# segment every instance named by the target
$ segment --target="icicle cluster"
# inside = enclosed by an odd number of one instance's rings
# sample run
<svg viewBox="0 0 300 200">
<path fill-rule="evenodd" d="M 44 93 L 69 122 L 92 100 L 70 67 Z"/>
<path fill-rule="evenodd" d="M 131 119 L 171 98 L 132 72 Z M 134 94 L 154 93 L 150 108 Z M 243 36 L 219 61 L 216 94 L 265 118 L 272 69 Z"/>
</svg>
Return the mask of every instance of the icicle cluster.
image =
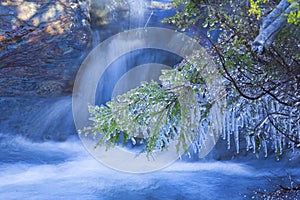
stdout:
<svg viewBox="0 0 300 200">
<path fill-rule="evenodd" d="M 237 153 L 239 153 L 240 145 L 241 140 L 244 138 L 246 142 L 246 149 L 247 151 L 251 150 L 258 155 L 262 152 L 266 158 L 269 150 L 274 151 L 278 159 L 283 152 L 284 148 L 293 148 L 300 145 L 300 119 L 299 121 L 300 111 L 299 106 L 289 107 L 283 105 L 267 96 L 259 100 L 255 101 L 251 101 L 241 98 L 231 104 L 226 110 L 225 125 L 222 132 L 222 138 L 228 142 L 228 149 L 232 147 L 231 141 L 233 137 Z"/>
</svg>

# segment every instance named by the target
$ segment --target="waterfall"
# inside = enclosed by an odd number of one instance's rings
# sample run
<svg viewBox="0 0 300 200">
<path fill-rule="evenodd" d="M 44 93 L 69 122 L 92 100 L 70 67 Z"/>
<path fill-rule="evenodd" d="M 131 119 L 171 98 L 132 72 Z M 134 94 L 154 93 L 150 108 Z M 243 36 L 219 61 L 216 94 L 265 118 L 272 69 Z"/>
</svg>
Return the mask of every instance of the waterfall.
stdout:
<svg viewBox="0 0 300 200">
<path fill-rule="evenodd" d="M 130 14 L 129 29 L 132 29 L 144 27 L 147 22 L 145 19 L 147 17 L 145 16 L 147 13 L 147 2 L 144 0 L 127 0 L 130 10 L 129 8 Z"/>
</svg>

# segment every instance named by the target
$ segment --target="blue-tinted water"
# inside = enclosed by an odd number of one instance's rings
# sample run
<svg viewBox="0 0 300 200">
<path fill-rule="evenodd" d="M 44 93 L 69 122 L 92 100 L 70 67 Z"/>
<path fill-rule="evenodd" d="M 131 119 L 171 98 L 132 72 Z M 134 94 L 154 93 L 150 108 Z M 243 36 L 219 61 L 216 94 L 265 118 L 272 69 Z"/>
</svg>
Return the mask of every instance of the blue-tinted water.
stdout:
<svg viewBox="0 0 300 200">
<path fill-rule="evenodd" d="M 272 166 L 256 169 L 252 166 L 235 162 L 223 162 L 219 161 L 201 162 L 196 162 L 192 163 L 179 161 L 169 167 L 157 172 L 145 174 L 131 174 L 121 173 L 110 169 L 103 166 L 89 155 L 82 146 L 81 141 L 75 138 L 64 142 L 54 142 L 34 143 L 21 137 L 9 138 L 1 134 L 1 148 L 0 153 L 1 157 L 0 168 L 0 199 L 102 199 L 106 200 L 115 199 L 137 199 L 141 200 L 164 199 L 183 199 L 187 200 L 206 199 L 242 199 L 245 194 L 253 194 L 251 191 L 259 187 L 271 189 L 265 177 L 274 176 L 273 173 L 282 172 L 282 168 Z M 297 170 L 292 172 L 297 174 Z"/>
<path fill-rule="evenodd" d="M 133 199 L 144 200 L 155 200 L 162 199 L 169 200 L 241 199 L 246 195 L 246 199 L 250 198 L 256 188 L 264 188 L 272 190 L 273 188 L 266 178 L 283 177 L 289 173 L 294 177 L 300 177 L 299 160 L 297 165 L 289 166 L 286 162 L 276 163 L 271 158 L 267 161 L 257 160 L 239 162 L 235 161 L 218 161 L 214 160 L 194 162 L 179 161 L 161 171 L 145 174 L 128 174 L 115 171 L 103 166 L 89 155 L 78 138 L 74 136 L 63 142 L 32 142 L 46 139 L 63 140 L 74 130 L 71 107 L 71 100 L 69 97 L 56 100 L 49 100 L 45 101 L 29 99 L 5 99 L 0 102 L 1 113 L 0 126 L 0 199 L 6 200 L 33 199 L 42 200 L 46 199 L 99 200 L 129 200 Z M 150 15 L 152 9 L 138 17 L 140 22 L 129 27 L 130 28 L 149 26 L 161 26 L 169 28 L 175 28 L 159 23 L 163 18 L 174 14 L 174 9 L 168 10 L 154 10 L 154 14 Z M 32 139 L 25 139 L 17 134 L 24 134 Z M 94 38 L 94 46 L 100 42 Z M 123 31 L 119 30 L 107 30 L 110 32 Z M 99 36 L 101 40 L 106 39 Z M 166 0 L 160 2 L 170 2 Z M 136 7 L 134 11 L 140 8 Z M 134 16 L 134 12 L 130 15 Z"/>
</svg>

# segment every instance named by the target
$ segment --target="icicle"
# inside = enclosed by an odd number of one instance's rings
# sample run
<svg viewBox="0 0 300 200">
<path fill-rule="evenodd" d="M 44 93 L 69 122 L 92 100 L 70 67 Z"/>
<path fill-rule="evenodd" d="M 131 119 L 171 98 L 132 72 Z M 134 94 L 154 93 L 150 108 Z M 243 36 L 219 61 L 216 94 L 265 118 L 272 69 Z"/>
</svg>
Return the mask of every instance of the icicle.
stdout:
<svg viewBox="0 0 300 200">
<path fill-rule="evenodd" d="M 262 143 L 264 149 L 265 157 L 264 155 L 265 158 L 268 157 L 267 144 L 265 138 L 264 140 L 263 138 Z"/>
<path fill-rule="evenodd" d="M 251 140 L 253 147 L 253 153 L 256 153 L 256 148 L 255 137 L 253 136 L 252 135 Z"/>
<path fill-rule="evenodd" d="M 231 138 L 232 131 L 234 131 L 233 123 L 234 123 L 234 114 L 232 110 L 231 117 L 231 123 L 228 122 L 227 137 L 227 143 L 228 147 L 226 148 L 230 149 L 231 147 L 231 140 L 230 142 Z M 229 128 L 230 126 L 233 130 L 229 130 L 231 129 Z"/>
<path fill-rule="evenodd" d="M 282 143 L 283 143 L 282 140 L 282 136 L 280 133 L 278 138 L 279 152 L 281 156 L 282 154 L 282 148 L 283 150 Z"/>
<path fill-rule="evenodd" d="M 278 142 L 278 137 L 275 129 L 274 126 L 271 126 L 271 130 L 270 130 L 273 135 L 272 134 L 273 137 L 273 139 L 274 151 L 276 155 L 278 149 L 278 145 L 277 140 Z"/>
<path fill-rule="evenodd" d="M 248 152 L 251 146 L 251 140 L 249 135 L 247 134 L 245 137 L 247 145 L 246 149 Z"/>
<path fill-rule="evenodd" d="M 136 141 L 132 136 L 131 141 L 133 145 L 136 145 L 137 142 Z"/>
<path fill-rule="evenodd" d="M 197 145 L 198 147 L 197 143 L 199 142 L 195 142 L 192 144 L 192 148 L 195 154 L 198 152 L 198 148 Z"/>
<path fill-rule="evenodd" d="M 225 122 L 224 129 L 223 140 L 225 140 L 227 135 L 229 131 L 228 128 L 229 130 L 229 116 L 228 111 L 226 111 L 225 116 Z"/>
<path fill-rule="evenodd" d="M 231 124 L 233 134 L 235 131 L 236 126 L 235 125 L 236 120 L 235 117 L 235 111 L 233 108 L 231 118 Z"/>
<path fill-rule="evenodd" d="M 189 160 L 191 157 L 191 156 L 190 152 L 187 153 Z"/>
<path fill-rule="evenodd" d="M 238 122 L 239 121 L 235 120 L 234 125 L 235 126 L 234 133 L 235 140 L 236 150 L 238 154 L 239 152 L 239 137 L 238 126 Z"/>
<path fill-rule="evenodd" d="M 224 125 L 225 125 L 225 115 L 224 111 L 221 111 L 221 113 L 219 113 L 219 119 L 220 123 L 219 130 L 219 134 L 222 134 Z M 218 109 L 221 110 L 222 110 L 222 105 L 219 105 Z"/>
<path fill-rule="evenodd" d="M 226 123 L 224 123 L 221 134 L 222 139 L 225 140 L 226 138 L 226 127 L 225 129 Z"/>
<path fill-rule="evenodd" d="M 298 142 L 300 142 L 300 121 L 299 120 L 298 125 L 297 130 L 298 128 L 297 132 L 298 130 Z"/>
<path fill-rule="evenodd" d="M 244 128 L 244 116 L 242 114 L 240 117 L 240 127 L 243 128 Z"/>
<path fill-rule="evenodd" d="M 230 131 L 227 131 L 227 149 L 230 149 L 231 144 L 230 143 L 230 135 L 231 135 Z"/>
<path fill-rule="evenodd" d="M 290 135 L 289 130 L 289 125 L 285 120 L 284 129 L 285 133 L 289 136 Z M 283 144 L 283 146 L 284 148 L 287 143 L 287 147 L 290 147 L 291 143 L 290 139 L 289 141 L 285 136 L 284 138 L 285 140 Z"/>
<path fill-rule="evenodd" d="M 225 128 L 226 124 L 226 111 L 223 111 L 222 116 L 221 114 L 222 120 L 221 135 L 221 136 L 223 139 L 224 140 L 226 136 L 226 126 Z"/>
<path fill-rule="evenodd" d="M 289 113 L 288 126 L 288 133 L 289 137 L 293 138 L 292 125 L 292 111 L 291 109 Z M 291 146 L 293 151 L 294 151 L 294 142 L 293 142 L 289 140 L 289 146 Z"/>
</svg>

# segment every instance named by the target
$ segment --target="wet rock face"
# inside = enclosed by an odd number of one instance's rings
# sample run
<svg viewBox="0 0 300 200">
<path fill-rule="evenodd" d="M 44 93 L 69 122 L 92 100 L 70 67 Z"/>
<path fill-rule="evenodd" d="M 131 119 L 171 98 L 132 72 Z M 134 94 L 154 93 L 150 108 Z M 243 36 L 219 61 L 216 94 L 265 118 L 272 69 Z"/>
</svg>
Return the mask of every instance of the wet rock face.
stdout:
<svg viewBox="0 0 300 200">
<path fill-rule="evenodd" d="M 122 26 L 121 22 L 119 21 L 125 19 L 123 18 L 128 18 L 130 13 L 130 9 L 128 4 L 126 0 L 103 0 L 99 1 L 95 0 L 91 0 L 91 13 L 92 23 L 93 27 L 96 27 L 103 26 L 111 24 L 116 23 L 120 26 Z"/>
<path fill-rule="evenodd" d="M 118 33 L 129 29 L 130 12 L 130 8 L 127 0 L 92 0 L 91 3 L 90 15 L 91 17 L 91 25 L 93 32 L 93 42 L 92 46 L 94 47 L 104 40 Z M 138 1 L 144 1 L 140 0 Z"/>
<path fill-rule="evenodd" d="M 74 79 L 77 71 L 89 48 L 91 41 L 91 37 L 89 7 L 89 0 L 39 0 L 35 1 L 23 0 L 6 0 L 0 2 L 0 96 L 44 96 L 59 95 L 71 93 Z"/>
</svg>

